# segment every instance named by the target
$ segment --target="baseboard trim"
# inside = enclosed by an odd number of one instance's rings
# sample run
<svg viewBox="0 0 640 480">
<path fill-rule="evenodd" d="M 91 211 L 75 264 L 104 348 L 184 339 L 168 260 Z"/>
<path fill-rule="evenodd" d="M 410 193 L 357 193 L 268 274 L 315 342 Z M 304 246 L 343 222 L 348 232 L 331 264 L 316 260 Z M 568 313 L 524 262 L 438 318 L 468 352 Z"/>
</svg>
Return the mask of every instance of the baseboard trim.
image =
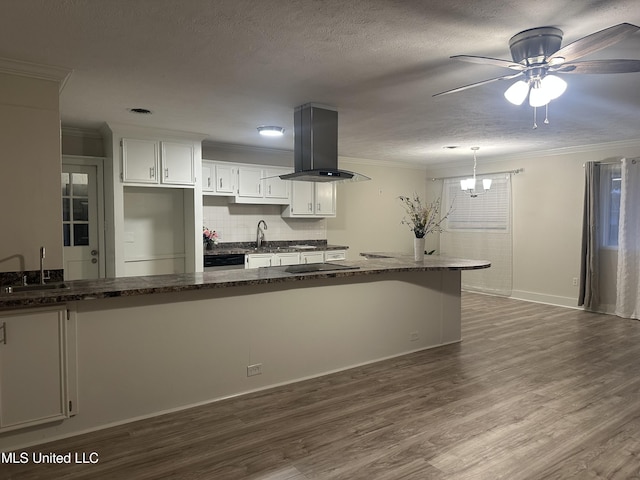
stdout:
<svg viewBox="0 0 640 480">
<path fill-rule="evenodd" d="M 510 298 L 537 303 L 545 304 L 570 308 L 583 310 L 583 307 L 577 305 L 577 298 L 552 295 L 526 291 L 513 290 Z"/>
</svg>

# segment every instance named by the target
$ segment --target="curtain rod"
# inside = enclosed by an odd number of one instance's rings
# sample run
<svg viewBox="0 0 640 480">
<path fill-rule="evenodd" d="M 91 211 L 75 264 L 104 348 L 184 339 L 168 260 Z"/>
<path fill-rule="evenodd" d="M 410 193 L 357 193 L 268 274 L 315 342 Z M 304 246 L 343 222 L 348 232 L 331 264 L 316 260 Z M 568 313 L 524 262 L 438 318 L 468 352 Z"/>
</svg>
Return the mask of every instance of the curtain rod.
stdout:
<svg viewBox="0 0 640 480">
<path fill-rule="evenodd" d="M 599 161 L 593 162 L 599 165 L 614 165 L 621 164 L 622 160 L 615 160 L 613 161 L 603 162 Z M 634 158 L 632 159 L 630 159 L 632 164 L 634 164 L 635 165 L 637 163 L 638 159 Z M 585 167 L 586 163 L 584 163 L 583 165 L 583 169 Z"/>
<path fill-rule="evenodd" d="M 519 169 L 511 170 L 499 171 L 476 174 L 480 177 L 486 175 L 508 174 L 516 174 L 524 172 L 524 168 L 517 168 Z M 469 177 L 469 175 L 456 175 L 458 176 L 436 177 L 431 178 L 432 181 L 448 179 L 465 178 Z"/>
</svg>

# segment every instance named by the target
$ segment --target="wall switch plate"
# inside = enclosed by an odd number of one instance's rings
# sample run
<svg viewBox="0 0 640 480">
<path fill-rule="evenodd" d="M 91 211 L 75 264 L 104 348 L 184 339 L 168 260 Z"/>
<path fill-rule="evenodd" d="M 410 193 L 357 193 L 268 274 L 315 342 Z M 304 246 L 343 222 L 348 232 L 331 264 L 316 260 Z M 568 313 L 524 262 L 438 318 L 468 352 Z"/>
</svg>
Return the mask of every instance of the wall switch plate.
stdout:
<svg viewBox="0 0 640 480">
<path fill-rule="evenodd" d="M 247 366 L 247 377 L 255 376 L 257 375 L 261 375 L 262 373 L 262 364 L 261 363 Z"/>
<path fill-rule="evenodd" d="M 578 284 L 578 279 L 577 277 L 573 277 L 572 282 L 573 286 L 577 286 Z"/>
</svg>

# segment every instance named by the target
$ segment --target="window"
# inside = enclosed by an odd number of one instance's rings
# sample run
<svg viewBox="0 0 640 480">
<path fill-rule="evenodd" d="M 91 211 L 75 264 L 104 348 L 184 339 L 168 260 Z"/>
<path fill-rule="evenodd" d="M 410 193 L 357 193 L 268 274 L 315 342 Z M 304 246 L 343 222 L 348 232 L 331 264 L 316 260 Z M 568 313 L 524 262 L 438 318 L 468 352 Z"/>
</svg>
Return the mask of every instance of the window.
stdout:
<svg viewBox="0 0 640 480">
<path fill-rule="evenodd" d="M 504 176 L 481 177 L 477 176 L 477 184 L 482 185 L 482 178 L 492 178 L 491 189 L 473 198 L 461 191 L 459 180 L 453 179 L 444 181 L 444 197 L 447 204 L 443 203 L 443 212 L 453 203 L 453 208 L 447 221 L 447 230 L 470 231 L 487 231 L 504 232 L 509 229 L 510 211 L 510 204 L 509 179 Z"/>
<path fill-rule="evenodd" d="M 618 228 L 620 209 L 621 177 L 621 166 L 618 164 L 602 164 L 600 168 L 600 207 L 601 223 L 602 227 L 601 232 L 601 241 L 603 247 L 617 248 L 618 244 Z"/>
</svg>

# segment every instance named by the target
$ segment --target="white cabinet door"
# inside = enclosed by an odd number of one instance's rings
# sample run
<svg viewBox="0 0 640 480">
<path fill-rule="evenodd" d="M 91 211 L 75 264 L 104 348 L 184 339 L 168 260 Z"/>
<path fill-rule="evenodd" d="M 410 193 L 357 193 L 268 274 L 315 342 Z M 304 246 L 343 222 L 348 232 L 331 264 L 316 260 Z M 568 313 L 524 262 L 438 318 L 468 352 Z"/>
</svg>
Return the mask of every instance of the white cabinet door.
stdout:
<svg viewBox="0 0 640 480">
<path fill-rule="evenodd" d="M 274 254 L 273 262 L 273 266 L 294 265 L 298 265 L 300 262 L 300 254 L 297 252 L 285 252 L 279 253 Z"/>
<path fill-rule="evenodd" d="M 68 417 L 69 413 L 67 383 L 66 334 L 66 311 L 64 307 L 33 309 L 3 313 L 0 318 L 0 432 L 58 420 Z"/>
<path fill-rule="evenodd" d="M 324 256 L 325 262 L 328 262 L 336 260 L 345 260 L 346 258 L 346 250 L 329 250 L 331 251 L 326 251 L 324 252 Z"/>
<path fill-rule="evenodd" d="M 202 191 L 208 193 L 215 191 L 215 166 L 212 162 L 202 161 Z"/>
<path fill-rule="evenodd" d="M 314 183 L 303 181 L 291 181 L 291 199 L 290 206 L 285 210 L 288 212 L 288 216 L 313 216 L 314 212 Z"/>
<path fill-rule="evenodd" d="M 324 251 L 317 251 L 315 252 L 304 252 L 300 253 L 300 264 L 320 263 L 324 263 Z"/>
<path fill-rule="evenodd" d="M 251 268 L 268 267 L 272 266 L 272 259 L 273 255 L 269 253 L 264 254 L 251 254 L 245 255 L 245 268 Z"/>
<path fill-rule="evenodd" d="M 242 167 L 238 167 L 238 197 L 259 198 L 263 198 L 262 181 L 262 168 Z"/>
<path fill-rule="evenodd" d="M 130 139 L 122 138 L 122 159 L 123 163 L 122 178 L 123 182 L 132 183 L 148 183 L 155 184 L 159 182 L 158 168 L 159 166 L 159 142 L 151 140 Z"/>
<path fill-rule="evenodd" d="M 264 171 L 264 194 L 265 198 L 270 198 L 288 200 L 290 195 L 289 190 L 290 181 L 280 180 L 279 175 L 290 173 L 291 169 L 266 168 Z"/>
<path fill-rule="evenodd" d="M 195 183 L 194 167 L 194 151 L 193 144 L 171 142 L 161 141 L 162 153 L 161 157 L 162 163 L 162 183 L 169 184 L 192 185 Z"/>
<path fill-rule="evenodd" d="M 318 216 L 328 217 L 337 215 L 335 206 L 336 200 L 336 190 L 335 183 L 331 182 L 320 182 L 315 184 L 315 214 Z"/>
<path fill-rule="evenodd" d="M 335 183 L 331 182 L 323 182 L 291 181 L 291 199 L 290 204 L 282 213 L 282 217 L 305 217 L 309 218 L 318 217 L 336 217 L 336 190 Z"/>
<path fill-rule="evenodd" d="M 236 191 L 237 168 L 230 165 L 222 164 L 215 164 L 215 189 L 216 193 L 221 194 L 234 195 Z"/>
</svg>

